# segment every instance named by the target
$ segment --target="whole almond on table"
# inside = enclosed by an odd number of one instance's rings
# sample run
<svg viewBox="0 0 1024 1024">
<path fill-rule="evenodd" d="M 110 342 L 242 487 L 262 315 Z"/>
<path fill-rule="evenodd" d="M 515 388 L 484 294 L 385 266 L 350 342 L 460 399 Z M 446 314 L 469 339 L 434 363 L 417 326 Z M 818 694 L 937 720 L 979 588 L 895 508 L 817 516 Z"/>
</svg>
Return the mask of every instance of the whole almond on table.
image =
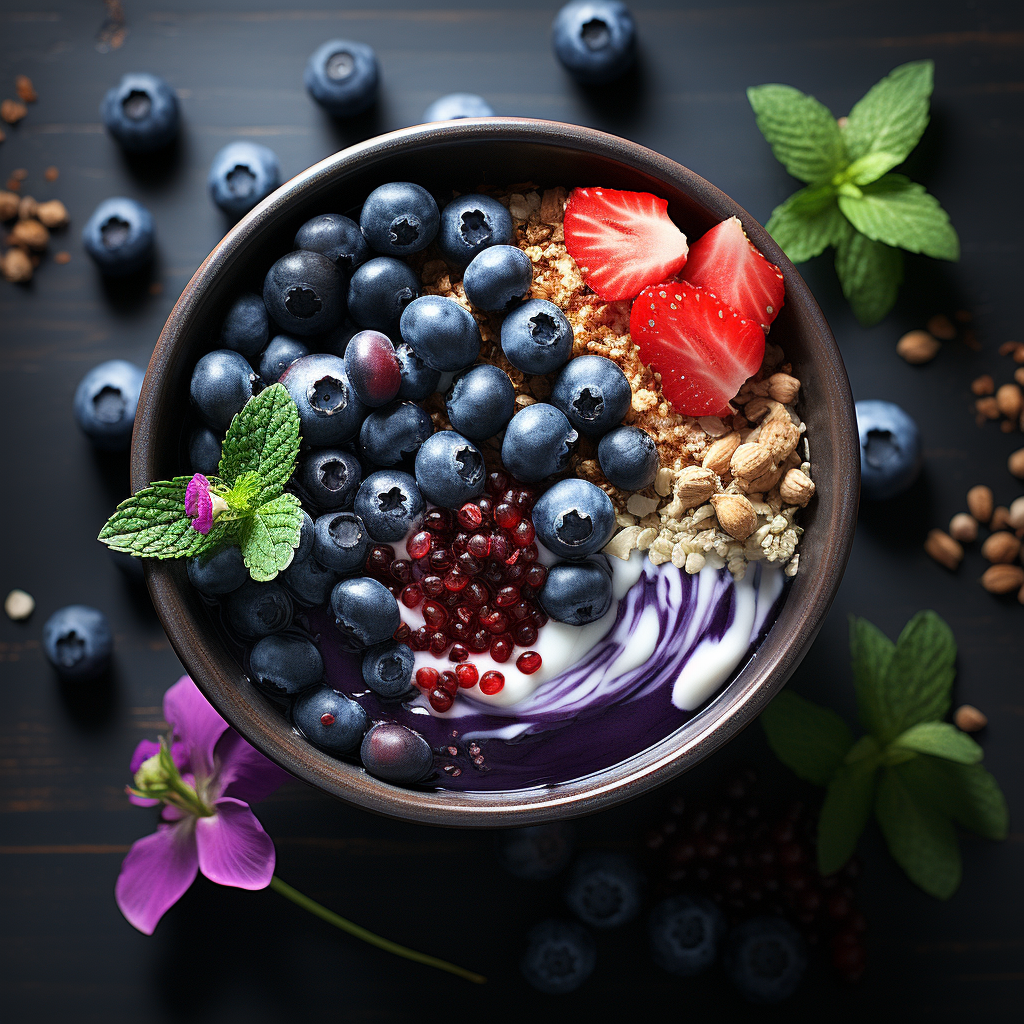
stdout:
<svg viewBox="0 0 1024 1024">
<path fill-rule="evenodd" d="M 914 330 L 903 335 L 896 344 L 896 353 L 909 363 L 917 365 L 927 363 L 935 357 L 941 347 L 941 343 L 925 330 Z"/>
<path fill-rule="evenodd" d="M 1008 509 L 1008 524 L 1012 529 L 1017 530 L 1024 529 L 1024 495 L 1014 500 L 1010 505 Z"/>
<path fill-rule="evenodd" d="M 1024 568 L 1016 565 L 1006 564 L 994 564 L 987 569 L 981 578 L 981 584 L 988 592 L 999 595 L 1008 594 L 1024 586 Z"/>
<path fill-rule="evenodd" d="M 40 251 L 46 248 L 49 240 L 49 232 L 39 221 L 32 219 L 26 219 L 18 222 L 11 231 L 7 240 L 9 244 L 22 246 L 35 251 Z"/>
<path fill-rule="evenodd" d="M 1007 507 L 1003 506 L 997 506 L 993 511 L 989 524 L 989 530 L 996 531 L 1004 530 L 1009 528 L 1009 511 Z"/>
<path fill-rule="evenodd" d="M 20 203 L 20 198 L 17 193 L 8 191 L 0 191 L 0 221 L 6 221 L 12 219 L 17 216 Z"/>
<path fill-rule="evenodd" d="M 969 490 L 966 497 L 968 508 L 975 519 L 982 523 L 987 523 L 992 515 L 994 503 L 993 493 L 990 488 L 984 485 L 976 485 Z"/>
<path fill-rule="evenodd" d="M 1016 477 L 1024 479 L 1024 447 L 1014 452 L 1009 456 L 1007 464 L 1010 472 Z"/>
<path fill-rule="evenodd" d="M 0 259 L 0 274 L 7 280 L 13 283 L 24 283 L 31 279 L 33 272 L 32 262 L 26 252 L 19 248 L 11 248 Z"/>
<path fill-rule="evenodd" d="M 713 495 L 710 499 L 722 530 L 737 540 L 744 541 L 757 528 L 757 516 L 751 503 L 745 496 L 734 494 L 719 493 Z"/>
<path fill-rule="evenodd" d="M 1021 549 L 1021 542 L 1014 534 L 1004 531 L 999 531 L 990 535 L 981 546 L 981 555 L 992 563 L 1010 563 L 1016 559 Z"/>
<path fill-rule="evenodd" d="M 951 518 L 948 531 L 951 537 L 962 543 L 970 543 L 977 539 L 978 531 L 978 522 L 973 516 L 967 513 L 958 513 Z"/>
<path fill-rule="evenodd" d="M 937 338 L 946 341 L 955 339 L 956 333 L 956 327 L 946 314 L 936 314 L 929 319 L 926 325 L 928 332 Z"/>
<path fill-rule="evenodd" d="M 36 211 L 36 217 L 45 227 L 52 230 L 66 225 L 69 221 L 69 216 L 66 208 L 60 200 L 51 200 L 39 204 Z"/>
<path fill-rule="evenodd" d="M 25 196 L 20 200 L 18 211 L 18 219 L 24 220 L 36 217 L 39 203 L 31 196 Z"/>
<path fill-rule="evenodd" d="M 994 420 L 999 418 L 999 408 L 996 399 L 992 396 L 988 396 L 979 399 L 975 402 L 975 406 L 978 416 L 984 419 L 990 419 Z"/>
<path fill-rule="evenodd" d="M 975 707 L 965 704 L 958 708 L 954 715 L 954 724 L 961 730 L 965 732 L 975 732 L 984 728 L 988 723 L 987 717 Z"/>
<path fill-rule="evenodd" d="M 993 395 L 995 388 L 994 380 L 991 375 L 985 374 L 976 378 L 971 384 L 971 390 L 974 395 L 980 396 Z"/>
<path fill-rule="evenodd" d="M 936 528 L 930 530 L 923 547 L 927 554 L 942 565 L 951 570 L 956 570 L 965 555 L 962 546 L 945 532 Z"/>
<path fill-rule="evenodd" d="M 27 112 L 27 107 L 22 103 L 8 99 L 4 99 L 0 105 L 0 118 L 12 125 L 16 123 L 26 116 Z"/>
<path fill-rule="evenodd" d="M 31 80 L 28 76 L 20 74 L 15 77 L 15 88 L 18 95 L 21 100 L 26 103 L 32 103 L 37 101 L 38 96 Z"/>
<path fill-rule="evenodd" d="M 782 480 L 780 486 L 780 496 L 785 503 L 802 507 L 806 505 L 814 495 L 815 489 L 815 484 L 801 469 L 790 469 Z"/>
<path fill-rule="evenodd" d="M 1014 371 L 1014 379 L 1017 384 L 1024 387 L 1024 367 L 1020 367 Z"/>
<path fill-rule="evenodd" d="M 1015 418 L 1019 415 L 1024 404 L 1024 394 L 1019 386 L 1015 383 L 999 386 L 995 396 L 997 405 L 1001 414 L 1007 417 Z"/>
</svg>

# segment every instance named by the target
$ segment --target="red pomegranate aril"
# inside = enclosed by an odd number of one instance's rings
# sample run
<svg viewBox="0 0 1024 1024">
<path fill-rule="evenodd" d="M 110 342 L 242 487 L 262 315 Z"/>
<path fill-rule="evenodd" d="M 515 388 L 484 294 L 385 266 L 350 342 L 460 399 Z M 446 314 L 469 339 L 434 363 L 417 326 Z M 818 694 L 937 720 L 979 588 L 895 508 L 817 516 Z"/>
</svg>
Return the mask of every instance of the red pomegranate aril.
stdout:
<svg viewBox="0 0 1024 1024">
<path fill-rule="evenodd" d="M 438 571 L 442 571 L 451 567 L 454 563 L 454 557 L 452 551 L 447 548 L 438 548 L 430 552 L 428 559 L 429 564 L 431 568 Z"/>
<path fill-rule="evenodd" d="M 520 555 L 520 561 L 530 564 L 537 562 L 539 553 L 538 548 L 536 543 L 531 543 L 522 549 Z"/>
<path fill-rule="evenodd" d="M 415 678 L 417 685 L 424 689 L 433 689 L 438 683 L 440 676 L 439 672 L 435 669 L 430 667 L 424 667 L 417 670 Z"/>
<path fill-rule="evenodd" d="M 469 576 L 474 576 L 480 573 L 484 567 L 482 563 L 477 559 L 467 550 L 459 555 L 457 559 L 457 568 Z"/>
<path fill-rule="evenodd" d="M 445 589 L 453 593 L 459 593 L 467 586 L 471 578 L 457 567 L 450 570 L 444 577 L 444 583 Z"/>
<path fill-rule="evenodd" d="M 485 570 L 481 575 L 486 580 L 491 584 L 497 587 L 501 585 L 504 578 L 504 574 L 501 566 L 496 564 L 492 563 Z"/>
<path fill-rule="evenodd" d="M 429 649 L 430 645 L 431 630 L 427 626 L 423 626 L 412 632 L 408 642 L 410 647 L 415 651 L 425 651 Z"/>
<path fill-rule="evenodd" d="M 437 655 L 443 654 L 451 644 L 451 640 L 444 632 L 436 631 L 431 633 L 429 648 L 431 652 Z"/>
<path fill-rule="evenodd" d="M 450 670 L 445 670 L 440 673 L 440 678 L 437 686 L 449 693 L 454 697 L 458 693 L 459 685 L 455 672 Z"/>
<path fill-rule="evenodd" d="M 512 586 L 505 586 L 499 589 L 495 597 L 495 603 L 500 607 L 508 607 L 514 605 L 520 601 L 520 592 L 518 587 Z"/>
<path fill-rule="evenodd" d="M 335 716 L 331 713 L 327 712 L 327 713 L 322 714 L 320 720 L 322 725 L 327 726 L 333 725 L 335 721 Z"/>
<path fill-rule="evenodd" d="M 451 545 L 453 556 L 457 556 L 465 553 L 468 549 L 468 542 L 471 534 L 460 532 L 454 538 Z"/>
<path fill-rule="evenodd" d="M 413 577 L 411 562 L 404 559 L 399 559 L 392 562 L 389 568 L 390 575 L 399 582 L 403 584 L 407 584 L 411 582 Z"/>
<path fill-rule="evenodd" d="M 476 533 L 471 536 L 467 543 L 467 552 L 475 558 L 481 560 L 485 559 L 489 556 L 491 549 L 491 542 L 490 535 L 486 533 Z"/>
<path fill-rule="evenodd" d="M 481 510 L 478 505 L 472 502 L 468 502 L 459 509 L 457 514 L 457 518 L 459 522 L 465 529 L 470 530 L 474 529 L 482 523 L 483 517 Z"/>
<path fill-rule="evenodd" d="M 455 609 L 455 617 L 458 621 L 467 626 L 473 625 L 477 615 L 473 608 L 465 604 L 458 604 Z"/>
<path fill-rule="evenodd" d="M 454 662 L 465 662 L 469 657 L 469 650 L 463 643 L 454 643 L 449 653 L 449 659 Z"/>
<path fill-rule="evenodd" d="M 445 629 L 446 634 L 454 641 L 464 642 L 468 640 L 473 631 L 472 627 L 458 621 L 453 621 L 448 624 Z"/>
<path fill-rule="evenodd" d="M 489 497 L 485 495 L 477 499 L 476 503 L 480 509 L 483 519 L 483 523 L 485 524 L 492 520 L 495 502 Z"/>
<path fill-rule="evenodd" d="M 512 540 L 515 545 L 520 548 L 525 548 L 534 541 L 536 534 L 532 521 L 528 519 L 522 519 L 512 530 Z"/>
<path fill-rule="evenodd" d="M 519 656 L 516 661 L 516 666 L 523 674 L 532 674 L 539 670 L 542 664 L 542 657 L 537 651 L 527 651 Z"/>
<path fill-rule="evenodd" d="M 479 676 L 476 666 L 469 664 L 460 664 L 454 669 L 460 688 L 471 688 L 477 684 Z"/>
<path fill-rule="evenodd" d="M 491 634 L 485 629 L 479 628 L 472 632 L 466 643 L 470 650 L 479 653 L 487 651 L 491 643 Z"/>
<path fill-rule="evenodd" d="M 538 634 L 538 628 L 531 622 L 523 621 L 515 625 L 512 630 L 512 635 L 517 645 L 527 647 L 536 642 Z"/>
<path fill-rule="evenodd" d="M 411 559 L 418 560 L 424 558 L 429 554 L 432 544 L 432 536 L 428 531 L 422 530 L 410 536 L 406 543 L 406 550 Z"/>
<path fill-rule="evenodd" d="M 504 686 L 505 681 L 502 673 L 493 670 L 484 673 L 480 680 L 479 684 L 481 692 L 487 695 L 493 695 L 501 691 Z"/>
<path fill-rule="evenodd" d="M 411 635 L 411 629 L 406 623 L 402 622 L 396 629 L 393 634 L 393 640 L 399 643 L 407 643 Z"/>
<path fill-rule="evenodd" d="M 528 619 L 532 615 L 533 607 L 529 602 L 524 600 L 516 603 L 509 608 L 509 614 L 513 620 L 517 622 Z"/>
<path fill-rule="evenodd" d="M 547 568 L 539 564 L 533 564 L 527 571 L 524 580 L 525 584 L 532 587 L 538 588 L 542 587 L 546 580 L 547 574 Z"/>
<path fill-rule="evenodd" d="M 519 509 L 528 511 L 534 504 L 536 496 L 532 489 L 524 488 L 519 488 L 514 491 L 513 502 Z"/>
<path fill-rule="evenodd" d="M 492 640 L 490 647 L 490 652 L 492 659 L 500 663 L 507 662 L 511 656 L 514 646 L 511 636 L 508 634 L 502 634 Z"/>
<path fill-rule="evenodd" d="M 491 495 L 495 495 L 502 494 L 509 486 L 511 482 L 510 477 L 504 472 L 500 471 L 496 471 L 489 474 L 485 485 L 487 493 Z"/>
<path fill-rule="evenodd" d="M 387 545 L 374 545 L 370 550 L 367 557 L 366 568 L 368 572 L 379 574 L 385 572 L 394 559 L 394 553 L 392 548 Z"/>
<path fill-rule="evenodd" d="M 422 611 L 425 623 L 434 630 L 439 629 L 445 625 L 450 617 L 448 611 L 444 606 L 433 600 L 423 602 Z"/>
<path fill-rule="evenodd" d="M 421 586 L 415 583 L 410 583 L 402 589 L 400 596 L 400 600 L 406 607 L 413 608 L 420 604 L 424 596 Z"/>
<path fill-rule="evenodd" d="M 521 522 L 522 518 L 519 509 L 509 502 L 503 501 L 495 506 L 494 513 L 494 520 L 497 525 L 505 529 L 511 529 Z"/>
<path fill-rule="evenodd" d="M 534 608 L 531 615 L 531 619 L 538 629 L 542 628 L 549 620 L 549 618 L 543 610 L 539 608 Z"/>
<path fill-rule="evenodd" d="M 445 589 L 442 594 L 438 599 L 442 603 L 449 609 L 454 609 L 461 601 L 461 593 Z"/>
<path fill-rule="evenodd" d="M 511 562 L 507 564 L 504 572 L 504 579 L 506 583 L 518 583 L 526 576 L 527 568 L 525 564 L 517 559 L 516 562 Z M 514 553 L 518 557 L 518 551 Z"/>
<path fill-rule="evenodd" d="M 434 508 L 427 512 L 422 522 L 423 529 L 428 530 L 433 533 L 441 533 L 441 534 L 453 532 L 454 527 L 452 517 L 449 511 L 444 509 Z"/>
<path fill-rule="evenodd" d="M 448 711 L 452 706 L 454 702 L 454 696 L 439 686 L 431 690 L 428 696 L 428 700 L 431 706 L 437 711 L 442 713 Z"/>
<path fill-rule="evenodd" d="M 472 579 L 462 593 L 462 600 L 471 605 L 478 607 L 483 605 L 490 598 L 490 592 L 484 583 Z"/>
<path fill-rule="evenodd" d="M 482 627 L 492 634 L 500 634 L 506 632 L 509 627 L 509 619 L 507 615 L 496 609 L 485 620 L 481 617 L 480 622 Z"/>
<path fill-rule="evenodd" d="M 491 543 L 490 558 L 496 562 L 504 562 L 507 557 L 512 553 L 514 547 L 509 536 L 506 531 L 496 532 L 491 534 Z"/>
<path fill-rule="evenodd" d="M 428 575 L 423 577 L 419 584 L 425 594 L 431 597 L 439 597 L 444 591 L 443 579 L 439 576 L 435 575 Z"/>
</svg>

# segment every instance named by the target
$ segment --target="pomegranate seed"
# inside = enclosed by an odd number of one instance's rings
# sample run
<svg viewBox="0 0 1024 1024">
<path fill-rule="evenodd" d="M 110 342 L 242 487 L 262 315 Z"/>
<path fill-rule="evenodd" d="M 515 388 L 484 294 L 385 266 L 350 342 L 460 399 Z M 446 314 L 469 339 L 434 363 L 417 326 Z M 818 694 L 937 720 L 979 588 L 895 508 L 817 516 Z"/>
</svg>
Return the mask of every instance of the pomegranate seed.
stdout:
<svg viewBox="0 0 1024 1024">
<path fill-rule="evenodd" d="M 472 502 L 468 502 L 459 509 L 457 514 L 457 518 L 459 522 L 465 529 L 470 530 L 479 526 L 483 520 L 483 515 L 479 506 Z"/>
<path fill-rule="evenodd" d="M 335 720 L 335 716 L 331 713 L 328 712 L 323 714 L 320 719 L 322 725 L 327 726 L 334 724 Z"/>
<path fill-rule="evenodd" d="M 454 702 L 454 696 L 440 687 L 436 687 L 429 692 L 428 699 L 431 706 L 437 711 L 442 713 L 448 711 L 452 706 Z"/>
<path fill-rule="evenodd" d="M 410 537 L 406 543 L 406 549 L 408 554 L 411 558 L 416 560 L 424 558 L 429 553 L 431 546 L 431 534 L 427 531 L 421 530 Z"/>
<path fill-rule="evenodd" d="M 485 559 L 489 556 L 491 548 L 491 542 L 490 535 L 486 533 L 476 533 L 470 537 L 467 543 L 467 550 L 470 555 L 477 559 Z"/>
<path fill-rule="evenodd" d="M 532 508 L 536 498 L 535 493 L 532 489 L 526 488 L 521 488 L 514 491 L 513 503 L 521 510 L 528 510 Z"/>
<path fill-rule="evenodd" d="M 484 604 L 487 600 L 489 596 L 489 592 L 486 586 L 482 583 L 476 580 L 472 580 L 462 593 L 462 599 L 470 605 L 479 606 Z"/>
<path fill-rule="evenodd" d="M 509 620 L 506 614 L 495 608 L 486 618 L 480 616 L 480 623 L 483 628 L 494 634 L 499 634 L 505 632 L 509 627 Z"/>
<path fill-rule="evenodd" d="M 449 623 L 445 629 L 446 634 L 454 641 L 467 641 L 472 632 L 472 628 L 464 623 L 457 621 Z"/>
<path fill-rule="evenodd" d="M 433 508 L 424 517 L 422 524 L 423 528 L 433 533 L 438 533 L 445 534 L 453 531 L 453 523 L 451 514 L 448 510 L 437 508 Z"/>
<path fill-rule="evenodd" d="M 456 567 L 450 570 L 445 576 L 443 581 L 445 589 L 453 593 L 459 593 L 467 586 L 471 578 Z"/>
<path fill-rule="evenodd" d="M 490 557 L 497 562 L 503 562 L 511 554 L 513 547 L 508 534 L 504 532 L 491 534 L 491 548 Z"/>
<path fill-rule="evenodd" d="M 402 622 L 396 629 L 393 634 L 393 639 L 397 642 L 402 643 L 408 641 L 411 635 L 411 629 L 406 623 Z"/>
<path fill-rule="evenodd" d="M 520 601 L 520 591 L 518 587 L 514 586 L 504 586 L 498 590 L 494 603 L 500 607 L 506 607 L 514 605 Z"/>
<path fill-rule="evenodd" d="M 449 615 L 447 609 L 436 601 L 428 600 L 423 603 L 422 611 L 425 623 L 433 629 L 439 629 L 448 621 Z"/>
<path fill-rule="evenodd" d="M 446 589 L 438 599 L 440 601 L 448 608 L 453 609 L 460 603 L 461 599 L 460 592 L 454 592 Z"/>
<path fill-rule="evenodd" d="M 412 567 L 411 562 L 405 559 L 397 559 L 390 564 L 389 573 L 394 579 L 403 584 L 409 584 L 412 580 Z"/>
<path fill-rule="evenodd" d="M 529 564 L 537 561 L 539 552 L 536 543 L 531 543 L 522 549 L 520 555 L 520 560 Z"/>
<path fill-rule="evenodd" d="M 451 643 L 450 639 L 444 632 L 436 631 L 431 634 L 429 647 L 432 653 L 439 655 L 443 654 L 448 648 Z"/>
<path fill-rule="evenodd" d="M 440 596 L 444 591 L 443 581 L 441 577 L 436 575 L 430 575 L 423 577 L 420 583 L 424 593 L 429 596 L 434 597 Z"/>
<path fill-rule="evenodd" d="M 520 601 L 509 608 L 509 613 L 513 620 L 518 622 L 528 618 L 531 616 L 533 609 L 530 603 L 526 601 Z"/>
<path fill-rule="evenodd" d="M 457 556 L 465 553 L 468 549 L 468 544 L 470 537 L 469 533 L 461 532 L 456 534 L 452 542 L 452 548 L 453 556 Z"/>
<path fill-rule="evenodd" d="M 467 642 L 467 645 L 471 651 L 481 653 L 489 649 L 491 641 L 491 635 L 486 629 L 478 629 L 472 632 Z"/>
<path fill-rule="evenodd" d="M 532 522 L 528 519 L 524 519 L 518 523 L 512 531 L 512 538 L 515 545 L 520 548 L 524 548 L 533 542 L 536 536 L 536 532 Z"/>
<path fill-rule="evenodd" d="M 531 617 L 533 622 L 537 627 L 539 629 L 546 625 L 549 620 L 548 616 L 539 608 L 535 608 L 532 612 Z"/>
<path fill-rule="evenodd" d="M 539 564 L 534 564 L 528 569 L 524 578 L 525 583 L 532 587 L 538 588 L 542 587 L 546 580 L 547 574 L 547 568 Z"/>
<path fill-rule="evenodd" d="M 412 632 L 409 641 L 409 646 L 415 651 L 426 651 L 430 645 L 430 631 L 429 627 L 423 626 Z"/>
<path fill-rule="evenodd" d="M 457 565 L 461 571 L 470 576 L 474 576 L 481 572 L 484 565 L 467 550 L 458 556 Z"/>
<path fill-rule="evenodd" d="M 494 501 L 485 495 L 477 499 L 477 504 L 481 511 L 484 523 L 492 518 L 494 507 Z"/>
<path fill-rule="evenodd" d="M 525 563 L 519 562 L 517 557 L 515 563 L 510 559 L 504 572 L 504 580 L 508 583 L 517 583 L 525 577 L 527 570 Z M 519 556 L 519 551 L 515 551 L 514 556 Z"/>
<path fill-rule="evenodd" d="M 455 617 L 461 623 L 467 626 L 472 626 L 476 617 L 476 612 L 466 604 L 461 604 L 455 607 Z"/>
<path fill-rule="evenodd" d="M 467 647 L 460 643 L 454 643 L 449 653 L 449 659 L 454 662 L 463 662 L 467 660 L 469 656 L 469 651 Z"/>
<path fill-rule="evenodd" d="M 459 664 L 455 670 L 455 674 L 458 680 L 459 686 L 463 688 L 471 688 L 477 684 L 478 680 L 478 671 L 475 665 L 467 664 Z"/>
<path fill-rule="evenodd" d="M 527 651 L 519 656 L 516 661 L 516 666 L 523 674 L 532 674 L 538 670 L 542 664 L 542 659 L 540 654 L 535 651 Z"/>
<path fill-rule="evenodd" d="M 400 585 L 394 582 L 386 582 L 382 581 L 390 593 L 397 599 L 402 589 Z"/>
<path fill-rule="evenodd" d="M 403 588 L 400 595 L 400 600 L 406 607 L 413 608 L 417 606 L 423 599 L 424 594 L 422 589 L 418 584 L 412 583 Z"/>
<path fill-rule="evenodd" d="M 392 547 L 385 545 L 375 545 L 370 550 L 367 557 L 366 566 L 367 571 L 374 573 L 381 573 L 385 571 L 394 559 L 394 553 Z"/>
<path fill-rule="evenodd" d="M 493 695 L 501 691 L 505 681 L 502 673 L 493 670 L 484 673 L 480 681 L 480 688 L 481 692 L 487 695 Z"/>
<path fill-rule="evenodd" d="M 440 675 L 436 669 L 428 667 L 423 667 L 418 670 L 416 674 L 416 681 L 417 685 L 424 689 L 431 689 L 437 685 Z"/>
<path fill-rule="evenodd" d="M 428 557 L 428 561 L 431 568 L 435 570 L 442 571 L 451 567 L 455 561 L 451 549 L 441 547 L 431 551 Z"/>
<path fill-rule="evenodd" d="M 504 577 L 502 566 L 492 562 L 481 575 L 488 581 L 493 584 L 502 584 Z"/>
<path fill-rule="evenodd" d="M 496 471 L 489 474 L 485 485 L 487 493 L 491 495 L 501 494 L 509 487 L 510 479 L 508 475 L 501 471 Z"/>
<path fill-rule="evenodd" d="M 538 630 L 532 621 L 523 621 L 515 625 L 512 630 L 513 637 L 517 645 L 527 647 L 536 642 L 538 634 Z"/>
<path fill-rule="evenodd" d="M 521 522 L 522 517 L 518 509 L 510 503 L 504 501 L 495 506 L 494 513 L 494 519 L 496 524 L 505 529 L 511 529 Z"/>
<path fill-rule="evenodd" d="M 456 674 L 450 670 L 445 670 L 440 675 L 440 680 L 438 686 L 453 696 L 457 695 L 459 684 Z"/>
<path fill-rule="evenodd" d="M 490 652 L 491 656 L 496 662 L 503 663 L 510 659 L 514 645 L 511 638 L 508 634 L 503 634 L 493 640 L 490 646 Z"/>
</svg>

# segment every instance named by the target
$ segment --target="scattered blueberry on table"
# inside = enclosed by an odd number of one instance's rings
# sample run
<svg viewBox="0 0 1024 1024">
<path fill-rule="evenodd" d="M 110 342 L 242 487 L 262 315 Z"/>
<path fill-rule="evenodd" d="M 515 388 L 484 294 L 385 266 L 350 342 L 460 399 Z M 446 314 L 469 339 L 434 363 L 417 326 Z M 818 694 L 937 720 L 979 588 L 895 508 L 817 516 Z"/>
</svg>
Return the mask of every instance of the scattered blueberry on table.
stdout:
<svg viewBox="0 0 1024 1024">
<path fill-rule="evenodd" d="M 552 42 L 556 56 L 571 76 L 581 83 L 590 85 L 605 84 L 621 77 L 634 64 L 636 49 L 636 32 L 634 19 L 626 5 L 616 0 L 575 0 L 560 9 L 552 25 Z"/>
<path fill-rule="evenodd" d="M 75 418 L 80 428 L 98 450 L 125 451 L 130 446 L 136 411 L 145 371 L 126 360 L 115 359 L 105 362 L 95 367 L 86 374 L 76 389 L 73 406 Z"/>
<path fill-rule="evenodd" d="M 373 49 L 366 44 L 349 40 L 334 39 L 324 43 L 310 56 L 305 69 L 304 84 L 311 97 L 332 116 L 340 118 L 354 117 L 370 108 L 376 101 L 380 74 L 377 57 Z"/>
<path fill-rule="evenodd" d="M 423 116 L 423 121 L 428 123 L 437 121 L 494 116 L 495 112 L 487 101 L 477 94 L 458 92 L 445 95 L 432 102 L 425 110 Z"/>
<path fill-rule="evenodd" d="M 148 153 L 164 148 L 174 141 L 179 131 L 180 113 L 178 101 L 174 91 L 164 79 L 154 74 L 135 73 L 123 75 L 118 85 L 106 92 L 100 108 L 103 124 L 126 153 Z"/>
<path fill-rule="evenodd" d="M 579 988 L 593 973 L 597 959 L 596 945 L 590 933 L 577 923 L 569 921 L 549 920 L 536 925 L 527 936 L 527 947 L 521 962 L 522 975 L 532 987 L 544 993 L 555 995 L 567 994 Z"/>
<path fill-rule="evenodd" d="M 907 490 L 916 480 L 920 473 L 923 461 L 920 433 L 916 423 L 903 409 L 893 403 L 876 400 L 864 400 L 856 403 L 856 413 L 860 447 L 861 477 L 861 489 L 864 497 L 876 501 L 889 499 Z"/>
<path fill-rule="evenodd" d="M 155 248 L 155 229 L 152 215 L 143 205 L 128 197 L 114 197 L 104 201 L 98 206 L 84 226 L 82 236 L 83 246 L 102 274 L 109 277 L 123 277 L 140 271 L 151 263 Z"/>
<path fill-rule="evenodd" d="M 241 217 L 277 188 L 281 183 L 279 162 L 277 156 L 269 147 L 246 141 L 235 141 L 225 146 L 215 155 L 208 173 L 207 181 L 212 200 L 224 213 L 232 217 Z"/>
<path fill-rule="evenodd" d="M 70 682 L 91 682 L 103 675 L 110 668 L 113 645 L 113 636 L 107 617 L 97 609 L 82 605 L 70 605 L 52 614 L 44 624 L 42 634 L 43 651 L 60 678 Z"/>
</svg>

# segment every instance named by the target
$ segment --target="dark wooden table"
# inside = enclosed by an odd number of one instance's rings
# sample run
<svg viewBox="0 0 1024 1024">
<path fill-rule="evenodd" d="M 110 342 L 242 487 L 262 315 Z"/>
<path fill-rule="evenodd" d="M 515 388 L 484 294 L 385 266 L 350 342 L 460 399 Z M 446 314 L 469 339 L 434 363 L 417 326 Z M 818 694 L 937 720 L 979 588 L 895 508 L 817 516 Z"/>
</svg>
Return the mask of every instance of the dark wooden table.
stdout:
<svg viewBox="0 0 1024 1024">
<path fill-rule="evenodd" d="M 0 6 L 0 94 L 12 94 L 15 73 L 31 75 L 40 99 L 0 146 L 0 180 L 25 167 L 24 194 L 64 200 L 73 224 L 50 248 L 71 253 L 69 265 L 44 264 L 27 288 L 0 283 L 4 538 L 0 591 L 22 586 L 39 602 L 27 624 L 0 620 L 0 1018 L 8 1022 L 236 1021 L 472 1019 L 620 1019 L 668 1006 L 674 1020 L 805 1020 L 1016 1020 L 1024 994 L 1020 811 L 1024 794 L 1024 608 L 983 592 L 977 552 L 952 576 L 922 554 L 923 534 L 962 508 L 967 487 L 986 481 L 1005 504 L 1023 490 L 1005 467 L 1022 436 L 975 425 L 968 383 L 983 371 L 1007 381 L 1014 367 L 997 346 L 1019 335 L 1024 197 L 1024 11 L 1016 2 L 914 2 L 635 3 L 643 65 L 630 90 L 588 95 L 570 83 L 552 57 L 547 33 L 557 0 L 428 4 L 413 0 L 292 8 L 276 0 L 179 0 L 161 5 L 124 0 L 127 35 L 101 31 L 113 5 L 79 0 L 4 0 Z M 112 888 L 123 853 L 153 822 L 122 795 L 136 741 L 159 731 L 161 696 L 180 670 L 143 590 L 125 577 L 93 537 L 128 483 L 125 459 L 96 457 L 73 424 L 70 399 L 81 375 L 98 361 L 122 356 L 144 365 L 175 298 L 226 227 L 205 193 L 205 174 L 214 151 L 233 138 L 253 138 L 276 149 L 286 177 L 353 140 L 415 122 L 432 98 L 453 90 L 479 91 L 501 112 L 575 121 L 630 137 L 694 168 L 763 220 L 794 187 L 757 132 L 743 92 L 748 85 L 780 80 L 811 92 L 840 114 L 892 66 L 926 56 L 937 62 L 933 118 L 910 172 L 938 195 L 962 235 L 963 259 L 956 267 L 909 259 L 908 282 L 896 311 L 876 329 L 861 329 L 842 300 L 826 257 L 804 268 L 840 342 L 857 397 L 895 400 L 919 420 L 928 462 L 922 479 L 905 498 L 863 511 L 849 571 L 827 624 L 791 685 L 853 716 L 846 648 L 846 614 L 863 613 L 893 636 L 915 610 L 932 606 L 950 621 L 961 649 L 956 696 L 987 711 L 986 762 L 1006 790 L 1017 829 L 1004 845 L 964 838 L 965 883 L 946 905 L 917 892 L 889 860 L 874 830 L 862 842 L 869 967 L 861 985 L 844 990 L 818 970 L 791 1004 L 771 1013 L 746 1009 L 715 976 L 693 984 L 672 980 L 647 963 L 640 924 L 599 939 L 599 972 L 578 994 L 560 1001 L 539 997 L 522 983 L 515 968 L 526 926 L 558 908 L 558 886 L 517 883 L 494 866 L 491 837 L 396 823 L 351 809 L 295 784 L 259 807 L 285 879 L 341 912 L 413 946 L 429 949 L 492 975 L 486 990 L 380 954 L 298 911 L 270 892 L 252 894 L 198 882 L 149 939 L 130 929 L 114 906 Z M 185 122 L 183 143 L 170 165 L 139 167 L 126 163 L 97 120 L 104 89 L 132 70 L 157 71 L 179 91 Z M 121 193 L 145 202 L 158 224 L 159 262 L 153 287 L 140 293 L 105 288 L 80 247 L 80 228 L 99 200 Z M 335 127 L 310 101 L 300 83 L 304 61 L 321 40 L 338 35 L 367 41 L 378 51 L 384 74 L 380 106 L 349 129 Z M 97 605 L 109 615 L 117 637 L 115 681 L 100 692 L 58 686 L 40 652 L 40 625 L 53 610 L 72 601 Z M 894 355 L 895 340 L 935 312 L 971 309 L 979 348 L 949 342 L 934 363 L 915 369 Z M 739 764 L 751 764 L 782 793 L 795 786 L 754 728 L 672 788 L 697 795 Z M 665 797 L 659 794 L 581 823 L 583 844 L 630 848 Z"/>
</svg>

